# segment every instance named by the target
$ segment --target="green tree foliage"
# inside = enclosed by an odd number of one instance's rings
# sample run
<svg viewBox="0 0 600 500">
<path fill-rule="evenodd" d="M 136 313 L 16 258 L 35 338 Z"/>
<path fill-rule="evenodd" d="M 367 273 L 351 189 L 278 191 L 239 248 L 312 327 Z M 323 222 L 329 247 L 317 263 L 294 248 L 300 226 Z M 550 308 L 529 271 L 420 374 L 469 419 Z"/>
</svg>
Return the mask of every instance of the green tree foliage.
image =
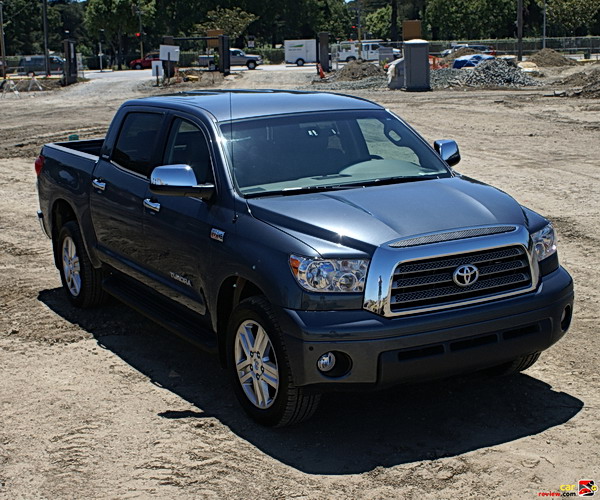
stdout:
<svg viewBox="0 0 600 500">
<path fill-rule="evenodd" d="M 258 19 L 258 16 L 244 11 L 240 8 L 236 7 L 229 9 L 218 7 L 214 10 L 209 11 L 206 15 L 206 21 L 198 25 L 197 28 L 200 31 L 205 32 L 209 30 L 219 29 L 223 30 L 224 34 L 235 40 L 241 36 L 247 29 L 249 25 Z"/>
<path fill-rule="evenodd" d="M 389 39 L 391 35 L 391 25 L 392 7 L 389 5 L 378 9 L 370 13 L 365 16 L 364 28 L 375 38 Z"/>
<path fill-rule="evenodd" d="M 121 57 L 123 50 L 123 37 L 137 32 L 139 28 L 139 20 L 136 12 L 136 8 L 140 9 L 142 17 L 142 24 L 153 16 L 155 9 L 155 4 L 154 0 L 140 0 L 134 3 L 129 0 L 88 0 L 85 12 L 85 23 L 89 32 L 94 33 L 98 33 L 103 30 L 105 41 L 112 49 L 115 52 L 119 54 L 118 62 L 119 66 L 122 64 Z"/>
<path fill-rule="evenodd" d="M 428 0 L 426 7 L 426 21 L 430 26 L 434 38 L 441 39 L 479 39 L 509 37 L 514 36 L 516 15 L 516 0 Z"/>
<path fill-rule="evenodd" d="M 559 35 L 574 35 L 578 29 L 584 29 L 584 34 L 591 34 L 591 29 L 600 10 L 600 0 L 547 0 L 547 18 L 553 32 Z M 543 6 L 544 0 L 538 0 L 538 5 Z"/>
<path fill-rule="evenodd" d="M 4 0 L 4 25 L 6 48 L 7 54 L 25 55 L 42 54 L 44 45 L 43 38 L 42 7 L 41 2 L 26 0 Z M 49 50 L 61 51 L 61 42 L 63 35 L 60 28 L 61 24 L 59 12 L 49 7 L 48 12 Z"/>
</svg>

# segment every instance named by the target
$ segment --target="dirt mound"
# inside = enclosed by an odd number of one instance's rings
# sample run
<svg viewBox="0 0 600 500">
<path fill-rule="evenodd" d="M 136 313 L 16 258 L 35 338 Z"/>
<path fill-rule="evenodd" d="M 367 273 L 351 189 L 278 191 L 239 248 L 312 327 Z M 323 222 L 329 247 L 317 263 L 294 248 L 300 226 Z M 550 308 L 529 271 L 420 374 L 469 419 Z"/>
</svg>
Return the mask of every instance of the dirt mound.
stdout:
<svg viewBox="0 0 600 500">
<path fill-rule="evenodd" d="M 462 56 L 480 53 L 481 52 L 468 47 L 463 47 L 445 57 L 443 59 L 446 63 L 450 64 L 457 58 Z"/>
<path fill-rule="evenodd" d="M 538 52 L 528 59 L 528 61 L 534 62 L 537 66 L 542 67 L 549 67 L 572 66 L 577 64 L 574 60 L 564 56 L 556 51 L 555 50 L 546 48 Z"/>
<path fill-rule="evenodd" d="M 581 93 L 581 97 L 592 98 L 600 98 L 600 78 L 598 80 L 587 85 L 583 87 Z"/>
<path fill-rule="evenodd" d="M 362 61 L 352 61 L 344 66 L 341 70 L 337 72 L 335 79 L 339 81 L 347 81 L 358 80 L 370 77 L 382 75 L 385 76 L 385 71 L 379 66 L 370 62 Z"/>
<path fill-rule="evenodd" d="M 558 82 L 562 84 L 574 87 L 582 87 L 599 82 L 600 82 L 600 65 L 596 68 L 591 69 L 591 71 L 587 70 L 579 72 L 569 75 L 563 79 Z"/>
</svg>

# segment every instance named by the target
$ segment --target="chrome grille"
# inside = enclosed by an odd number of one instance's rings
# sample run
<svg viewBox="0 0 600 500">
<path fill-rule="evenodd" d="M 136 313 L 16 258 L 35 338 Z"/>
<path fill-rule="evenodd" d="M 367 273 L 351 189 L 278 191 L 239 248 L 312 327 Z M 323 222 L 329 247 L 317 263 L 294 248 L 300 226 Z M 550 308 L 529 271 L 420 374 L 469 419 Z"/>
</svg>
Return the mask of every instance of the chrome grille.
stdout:
<svg viewBox="0 0 600 500">
<path fill-rule="evenodd" d="M 462 239 L 498 234 L 515 231 L 517 226 L 485 226 L 487 227 L 472 228 L 447 232 L 436 233 L 400 240 L 394 242 L 388 245 L 393 248 L 403 248 Z"/>
<path fill-rule="evenodd" d="M 399 264 L 394 271 L 390 296 L 390 306 L 393 314 L 413 309 L 434 309 L 459 302 L 466 303 L 521 290 L 525 291 L 532 286 L 531 271 L 527 253 L 521 245 L 474 252 L 466 254 L 432 258 Z M 457 267 L 466 264 L 475 265 L 479 271 L 479 278 L 471 286 L 461 287 L 453 282 L 453 272 Z"/>
</svg>

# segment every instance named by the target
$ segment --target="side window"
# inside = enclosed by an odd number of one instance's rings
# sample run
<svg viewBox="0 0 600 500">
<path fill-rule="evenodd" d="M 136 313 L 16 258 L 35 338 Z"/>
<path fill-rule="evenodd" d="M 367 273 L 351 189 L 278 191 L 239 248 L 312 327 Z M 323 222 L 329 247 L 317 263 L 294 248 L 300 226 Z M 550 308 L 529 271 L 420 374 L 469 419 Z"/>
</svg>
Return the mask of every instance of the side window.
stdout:
<svg viewBox="0 0 600 500">
<path fill-rule="evenodd" d="M 150 162 L 152 158 L 153 148 L 157 141 L 160 128 L 164 117 L 158 113 L 132 112 L 125 117 L 122 127 L 113 152 L 112 159 L 120 166 L 148 177 L 150 171 L 153 166 Z"/>
<path fill-rule="evenodd" d="M 177 117 L 172 125 L 162 163 L 166 165 L 181 164 L 188 165 L 193 168 L 198 184 L 213 182 L 213 177 L 208 143 L 204 134 L 197 126 L 190 122 Z"/>
</svg>

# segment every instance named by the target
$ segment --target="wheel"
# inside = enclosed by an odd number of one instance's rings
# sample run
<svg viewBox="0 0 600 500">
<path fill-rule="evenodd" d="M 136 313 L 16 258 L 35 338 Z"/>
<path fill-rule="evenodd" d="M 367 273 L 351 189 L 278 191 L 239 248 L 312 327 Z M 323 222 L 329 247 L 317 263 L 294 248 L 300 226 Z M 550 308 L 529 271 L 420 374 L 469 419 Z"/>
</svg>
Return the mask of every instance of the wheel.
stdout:
<svg viewBox="0 0 600 500">
<path fill-rule="evenodd" d="M 350 56 L 346 58 L 346 62 L 349 62 L 356 61 L 356 57 L 352 56 Z"/>
<path fill-rule="evenodd" d="M 540 356 L 540 352 L 536 352 L 531 354 L 520 357 L 514 360 L 495 367 L 493 367 L 487 370 L 488 374 L 495 376 L 507 376 L 519 373 L 529 368 L 536 363 Z"/>
<path fill-rule="evenodd" d="M 303 59 L 298 59 L 296 62 L 297 66 L 301 67 L 302 66 L 306 63 L 305 62 Z"/>
<path fill-rule="evenodd" d="M 137 63 L 136 65 L 135 63 L 134 69 L 139 70 L 143 69 L 141 64 Z"/>
<path fill-rule="evenodd" d="M 254 61 L 248 61 L 247 64 L 248 69 L 253 70 L 256 68 L 256 62 Z"/>
<path fill-rule="evenodd" d="M 227 332 L 227 368 L 230 374 L 236 397 L 249 416 L 262 425 L 281 427 L 301 422 L 312 416 L 317 409 L 320 398 L 320 394 L 307 394 L 303 389 L 293 385 L 287 353 L 283 341 L 283 336 L 270 305 L 264 297 L 252 297 L 241 302 L 232 313 Z"/>
<path fill-rule="evenodd" d="M 74 221 L 69 221 L 63 225 L 59 233 L 56 250 L 59 257 L 61 281 L 68 298 L 73 305 L 82 308 L 94 307 L 104 302 L 105 294 L 101 285 L 102 274 L 100 270 L 93 267 L 86 251 L 78 224 Z"/>
</svg>

